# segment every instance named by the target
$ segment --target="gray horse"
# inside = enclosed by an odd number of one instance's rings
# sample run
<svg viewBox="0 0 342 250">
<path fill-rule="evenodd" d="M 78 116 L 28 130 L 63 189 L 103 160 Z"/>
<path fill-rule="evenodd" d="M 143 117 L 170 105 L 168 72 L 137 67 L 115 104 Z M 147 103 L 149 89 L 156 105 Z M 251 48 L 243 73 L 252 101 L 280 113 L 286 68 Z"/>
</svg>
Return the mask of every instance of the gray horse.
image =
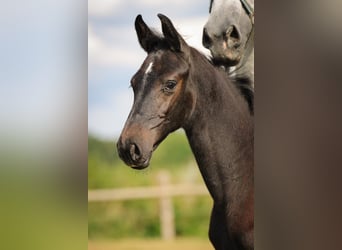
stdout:
<svg viewBox="0 0 342 250">
<path fill-rule="evenodd" d="M 211 0 L 209 11 L 210 15 L 208 20 L 204 27 L 202 45 L 210 50 L 215 64 L 224 67 L 227 72 L 240 88 L 241 92 L 245 97 L 249 104 L 251 112 L 253 112 L 254 78 L 254 0 Z"/>
</svg>

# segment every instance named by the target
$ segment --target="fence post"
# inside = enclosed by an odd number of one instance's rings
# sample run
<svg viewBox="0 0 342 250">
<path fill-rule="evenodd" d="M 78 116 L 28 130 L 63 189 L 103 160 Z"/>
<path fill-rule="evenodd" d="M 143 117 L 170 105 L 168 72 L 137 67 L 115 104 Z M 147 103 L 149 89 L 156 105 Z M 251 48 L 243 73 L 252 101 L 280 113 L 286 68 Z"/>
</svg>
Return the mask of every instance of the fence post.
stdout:
<svg viewBox="0 0 342 250">
<path fill-rule="evenodd" d="M 172 201 L 172 199 L 168 191 L 168 189 L 170 182 L 170 177 L 167 171 L 161 171 L 158 175 L 158 179 L 160 187 L 161 194 L 160 203 L 160 218 L 162 239 L 166 240 L 170 240 L 174 239 L 175 235 L 174 216 L 174 211 Z"/>
</svg>

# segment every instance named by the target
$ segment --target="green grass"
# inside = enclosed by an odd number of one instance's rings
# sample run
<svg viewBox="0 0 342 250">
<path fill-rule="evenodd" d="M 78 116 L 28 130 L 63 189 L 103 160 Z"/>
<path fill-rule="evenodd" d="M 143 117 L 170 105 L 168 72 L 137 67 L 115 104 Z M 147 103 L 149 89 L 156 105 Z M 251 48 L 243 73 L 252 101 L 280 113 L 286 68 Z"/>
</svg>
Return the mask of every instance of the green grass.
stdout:
<svg viewBox="0 0 342 250">
<path fill-rule="evenodd" d="M 150 239 L 146 240 L 138 239 L 130 239 L 110 241 L 101 241 L 97 240 L 88 242 L 88 250 L 162 250 L 173 250 L 177 249 L 182 250 L 213 250 L 213 248 L 209 241 L 205 239 L 189 238 L 178 238 L 172 241 L 165 241 L 158 239 Z"/>
<path fill-rule="evenodd" d="M 172 134 L 164 141 L 154 153 L 149 167 L 145 170 L 140 171 L 134 170 L 127 166 L 118 158 L 115 141 L 111 142 L 102 141 L 90 136 L 88 141 L 89 145 L 88 156 L 88 189 L 94 189 L 111 188 L 134 187 L 158 185 L 157 176 L 159 172 L 167 170 L 170 175 L 172 184 L 183 183 L 203 184 L 202 178 L 198 169 L 184 133 L 182 132 L 177 132 Z M 138 238 L 155 238 L 160 237 L 159 212 L 159 201 L 156 199 L 149 199 L 145 200 L 138 200 L 88 203 L 88 237 L 91 239 L 115 239 L 131 237 Z M 175 218 L 176 232 L 177 236 L 207 238 L 210 213 L 212 202 L 210 197 L 197 196 L 199 197 L 184 197 L 174 198 L 173 202 L 175 213 Z"/>
</svg>

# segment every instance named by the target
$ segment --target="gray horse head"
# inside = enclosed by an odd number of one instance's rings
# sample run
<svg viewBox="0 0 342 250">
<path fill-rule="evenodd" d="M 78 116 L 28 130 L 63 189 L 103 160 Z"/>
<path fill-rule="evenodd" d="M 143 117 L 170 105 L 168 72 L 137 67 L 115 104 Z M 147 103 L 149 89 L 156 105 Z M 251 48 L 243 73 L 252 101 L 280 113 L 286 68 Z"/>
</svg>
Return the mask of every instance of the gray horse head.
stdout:
<svg viewBox="0 0 342 250">
<path fill-rule="evenodd" d="M 253 26 L 254 18 L 252 17 L 253 13 L 254 0 L 228 0 L 211 0 L 210 7 L 210 15 L 208 20 L 204 27 L 202 40 L 203 46 L 209 49 L 214 59 L 221 64 L 228 66 L 233 66 L 239 63 L 245 51 Z"/>
</svg>

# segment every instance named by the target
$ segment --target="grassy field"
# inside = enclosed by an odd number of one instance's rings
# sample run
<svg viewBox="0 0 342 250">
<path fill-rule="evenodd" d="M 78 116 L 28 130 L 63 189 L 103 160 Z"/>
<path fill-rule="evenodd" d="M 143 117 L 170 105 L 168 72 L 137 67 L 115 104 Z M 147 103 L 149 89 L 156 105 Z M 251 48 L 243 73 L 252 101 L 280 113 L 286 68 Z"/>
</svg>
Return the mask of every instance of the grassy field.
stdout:
<svg viewBox="0 0 342 250">
<path fill-rule="evenodd" d="M 158 185 L 158 175 L 161 171 L 170 173 L 170 184 L 199 184 L 204 185 L 202 178 L 190 149 L 184 132 L 178 131 L 169 136 L 158 148 L 154 153 L 151 162 L 150 167 L 145 170 L 139 171 L 134 170 L 128 167 L 120 160 L 116 150 L 114 141 L 103 141 L 89 135 L 88 148 L 88 188 L 92 190 L 95 189 L 134 187 L 145 187 Z M 124 238 L 132 238 L 139 239 L 149 238 L 156 239 L 161 235 L 160 222 L 160 205 L 158 199 L 145 199 L 143 200 L 137 200 L 98 202 L 93 202 L 88 204 L 88 239 L 91 241 L 101 239 L 111 240 L 112 241 Z M 174 207 L 175 231 L 177 237 L 184 238 L 207 238 L 212 200 L 209 195 L 205 196 L 195 196 L 173 197 L 172 202 Z M 128 248 L 115 248 L 113 249 L 126 249 Z"/>
<path fill-rule="evenodd" d="M 162 250 L 176 250 L 174 249 L 183 250 L 183 249 L 190 250 L 214 250 L 208 239 L 179 238 L 172 241 L 164 241 L 160 239 L 138 239 L 112 240 L 111 241 L 105 240 L 94 240 L 88 241 L 88 250 Z"/>
</svg>

